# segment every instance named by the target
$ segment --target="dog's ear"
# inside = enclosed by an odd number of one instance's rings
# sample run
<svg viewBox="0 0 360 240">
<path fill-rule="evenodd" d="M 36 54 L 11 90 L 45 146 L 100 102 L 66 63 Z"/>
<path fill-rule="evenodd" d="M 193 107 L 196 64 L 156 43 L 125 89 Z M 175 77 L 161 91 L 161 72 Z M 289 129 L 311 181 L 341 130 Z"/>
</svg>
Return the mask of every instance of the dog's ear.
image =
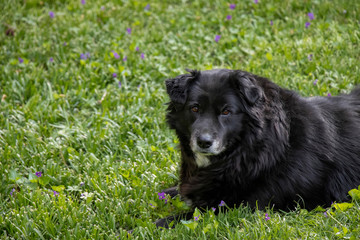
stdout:
<svg viewBox="0 0 360 240">
<path fill-rule="evenodd" d="M 253 76 L 246 72 L 240 71 L 236 71 L 235 75 L 233 78 L 235 82 L 235 84 L 240 91 L 240 92 L 245 98 L 245 99 L 250 106 L 254 105 L 257 101 L 263 97 L 263 92 L 261 88 L 256 84 L 256 80 Z"/>
<path fill-rule="evenodd" d="M 261 96 L 262 94 L 262 92 L 259 87 L 251 86 L 249 88 L 245 88 L 244 90 L 244 94 L 249 104 L 254 105 L 258 100 Z"/>
<path fill-rule="evenodd" d="M 178 104 L 184 104 L 186 101 L 187 97 L 188 89 L 191 83 L 199 76 L 200 72 L 195 70 L 186 70 L 191 74 L 186 74 L 180 75 L 172 79 L 167 79 L 166 82 L 166 86 L 167 92 L 170 98 L 171 102 Z"/>
</svg>

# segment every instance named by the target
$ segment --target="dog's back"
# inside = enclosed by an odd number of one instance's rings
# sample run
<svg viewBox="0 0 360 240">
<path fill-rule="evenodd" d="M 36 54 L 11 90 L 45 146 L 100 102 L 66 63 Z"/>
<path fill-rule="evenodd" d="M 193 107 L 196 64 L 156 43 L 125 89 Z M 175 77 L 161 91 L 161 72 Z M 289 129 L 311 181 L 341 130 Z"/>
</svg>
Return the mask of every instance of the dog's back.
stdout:
<svg viewBox="0 0 360 240">
<path fill-rule="evenodd" d="M 332 97 L 319 97 L 309 98 L 309 102 L 318 112 L 318 116 L 322 119 L 324 128 L 324 143 L 325 149 L 321 149 L 328 157 L 328 164 L 330 167 L 326 182 L 326 196 L 333 201 L 343 201 L 348 200 L 347 192 L 353 188 L 357 188 L 360 184 L 360 88 L 356 88 L 348 94 L 344 94 Z"/>
</svg>

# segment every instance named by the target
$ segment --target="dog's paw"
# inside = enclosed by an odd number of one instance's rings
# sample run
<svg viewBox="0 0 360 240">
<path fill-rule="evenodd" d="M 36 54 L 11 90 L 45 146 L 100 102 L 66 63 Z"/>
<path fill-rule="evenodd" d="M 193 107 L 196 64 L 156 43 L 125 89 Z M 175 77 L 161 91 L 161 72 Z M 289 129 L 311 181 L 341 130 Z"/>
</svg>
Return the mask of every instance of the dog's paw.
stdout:
<svg viewBox="0 0 360 240">
<path fill-rule="evenodd" d="M 174 187 L 173 187 L 166 189 L 161 192 L 165 192 L 163 193 L 170 195 L 171 199 L 172 198 L 178 195 L 179 194 L 178 189 L 178 187 L 176 186 Z"/>
</svg>

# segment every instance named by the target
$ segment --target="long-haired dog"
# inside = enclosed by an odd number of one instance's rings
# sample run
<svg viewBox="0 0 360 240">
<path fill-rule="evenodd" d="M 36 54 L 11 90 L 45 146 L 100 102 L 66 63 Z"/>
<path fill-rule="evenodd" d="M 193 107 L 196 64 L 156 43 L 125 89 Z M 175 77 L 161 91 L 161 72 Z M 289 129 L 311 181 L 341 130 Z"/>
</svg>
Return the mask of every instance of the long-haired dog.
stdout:
<svg viewBox="0 0 360 240">
<path fill-rule="evenodd" d="M 180 182 L 178 188 L 172 188 L 164 192 L 173 196 L 179 193 L 182 199 L 191 207 L 206 208 L 217 206 L 222 200 L 230 207 L 237 206 L 242 203 L 262 209 L 268 206 L 277 209 L 293 209 L 298 204 L 307 209 L 312 209 L 319 205 L 328 206 L 334 201 L 348 201 L 348 191 L 360 185 L 360 88 L 353 90 L 350 94 L 333 97 L 317 97 L 303 98 L 293 91 L 282 88 L 267 79 L 243 71 L 221 69 L 205 71 L 195 71 L 166 80 L 166 86 L 170 101 L 168 106 L 167 121 L 171 128 L 175 130 L 180 142 L 181 151 Z M 157 226 L 166 226 L 174 217 L 157 221 Z M 187 214 L 184 218 L 189 218 L 192 214 Z"/>
</svg>

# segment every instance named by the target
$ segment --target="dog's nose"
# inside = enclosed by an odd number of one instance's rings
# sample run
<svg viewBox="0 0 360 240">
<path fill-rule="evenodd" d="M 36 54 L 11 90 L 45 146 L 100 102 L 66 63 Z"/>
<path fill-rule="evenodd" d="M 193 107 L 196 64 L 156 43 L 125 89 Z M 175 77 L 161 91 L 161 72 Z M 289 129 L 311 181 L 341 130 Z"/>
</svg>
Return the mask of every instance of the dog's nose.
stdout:
<svg viewBox="0 0 360 240">
<path fill-rule="evenodd" d="M 205 149 L 209 148 L 213 144 L 213 140 L 209 134 L 205 134 L 200 136 L 197 138 L 197 145 L 201 148 Z"/>
</svg>

